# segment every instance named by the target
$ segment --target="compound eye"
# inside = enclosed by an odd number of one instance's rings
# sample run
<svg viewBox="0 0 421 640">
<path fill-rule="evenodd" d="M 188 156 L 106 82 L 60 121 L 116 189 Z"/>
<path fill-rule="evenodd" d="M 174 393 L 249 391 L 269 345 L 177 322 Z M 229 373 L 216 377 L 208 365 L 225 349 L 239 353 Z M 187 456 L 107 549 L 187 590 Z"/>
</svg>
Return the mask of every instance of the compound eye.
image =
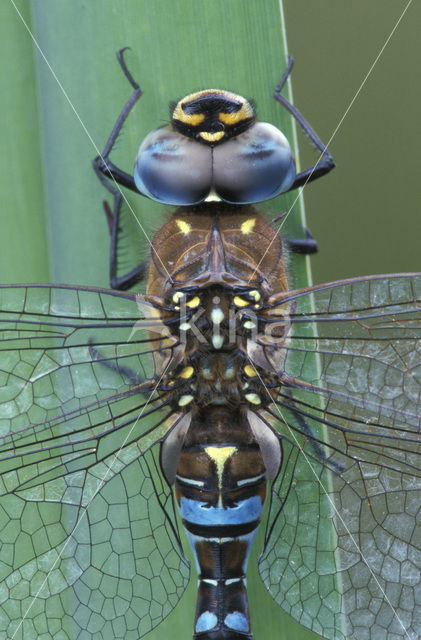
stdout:
<svg viewBox="0 0 421 640">
<path fill-rule="evenodd" d="M 204 200 L 208 194 L 211 182 L 212 166 L 211 148 L 199 143 L 176 132 L 168 125 L 150 132 L 143 141 L 138 152 L 134 168 L 134 180 L 137 188 L 144 195 L 159 203 L 182 206 L 198 204 Z"/>
<path fill-rule="evenodd" d="M 257 122 L 243 133 L 214 148 L 214 188 L 220 198 L 226 202 L 234 204 L 249 204 L 268 200 L 288 190 L 293 184 L 296 174 L 294 157 L 290 146 L 284 135 L 275 127 L 269 123 Z"/>
</svg>

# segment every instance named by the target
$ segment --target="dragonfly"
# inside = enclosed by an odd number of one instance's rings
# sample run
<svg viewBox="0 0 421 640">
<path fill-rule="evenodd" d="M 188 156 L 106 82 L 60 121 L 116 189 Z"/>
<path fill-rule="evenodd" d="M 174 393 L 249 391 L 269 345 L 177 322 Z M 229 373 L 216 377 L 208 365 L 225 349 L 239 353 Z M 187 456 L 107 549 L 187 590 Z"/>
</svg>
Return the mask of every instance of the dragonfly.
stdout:
<svg viewBox="0 0 421 640">
<path fill-rule="evenodd" d="M 98 176 L 114 197 L 114 208 L 105 207 L 111 230 L 111 290 L 60 285 L 4 286 L 0 288 L 1 363 L 0 430 L 0 492 L 2 496 L 0 628 L 8 637 L 140 638 L 160 623 L 180 601 L 191 571 L 182 546 L 182 528 L 192 548 L 200 578 L 193 638 L 251 638 L 245 575 L 249 552 L 259 526 L 265 530 L 259 562 L 260 576 L 275 602 L 300 623 L 327 638 L 419 638 L 421 439 L 421 273 L 366 276 L 293 290 L 288 287 L 287 251 L 313 251 L 315 241 L 283 239 L 254 204 L 307 182 L 314 168 L 296 175 L 293 155 L 285 138 L 270 124 L 256 122 L 250 103 L 234 93 L 211 90 L 191 94 L 175 105 L 172 124 L 151 132 L 139 149 L 133 178 L 112 164 L 108 157 L 122 124 L 141 93 L 119 53 L 121 66 L 134 89 L 101 156 L 94 164 Z M 154 236 L 149 261 L 120 276 L 119 253 L 121 193 L 110 180 L 177 208 Z M 148 271 L 146 294 L 127 290 Z M 225 184 L 225 164 L 242 167 Z M 325 150 L 321 175 L 334 164 Z M 318 136 L 305 124 L 315 145 Z M 265 503 L 268 517 L 260 523 Z"/>
</svg>

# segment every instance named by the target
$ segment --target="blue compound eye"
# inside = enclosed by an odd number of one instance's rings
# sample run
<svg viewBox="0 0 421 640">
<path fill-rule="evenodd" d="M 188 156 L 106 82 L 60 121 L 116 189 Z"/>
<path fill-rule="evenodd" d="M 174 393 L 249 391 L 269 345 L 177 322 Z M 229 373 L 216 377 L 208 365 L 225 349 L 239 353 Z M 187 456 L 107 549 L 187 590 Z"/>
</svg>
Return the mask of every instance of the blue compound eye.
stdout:
<svg viewBox="0 0 421 640">
<path fill-rule="evenodd" d="M 277 128 L 270 124 L 261 122 L 257 122 L 243 133 L 214 148 L 213 168 L 214 188 L 221 200 L 234 204 L 250 204 L 267 200 L 272 198 L 287 190 L 293 184 L 296 174 L 294 157 L 290 146 L 286 138 Z"/>
<path fill-rule="evenodd" d="M 134 168 L 134 178 L 136 186 L 142 194 L 160 203 L 182 206 L 194 205 L 204 201 L 209 193 L 212 177 L 212 148 L 180 134 L 173 130 L 171 126 L 165 126 L 150 133 L 143 141 L 138 152 Z"/>
<path fill-rule="evenodd" d="M 161 203 L 180 206 L 191 206 L 202 202 L 219 200 L 232 204 L 250 204 L 267 200 L 276 196 L 285 191 L 293 184 L 296 174 L 294 157 L 287 139 L 276 127 L 267 123 L 258 122 L 249 127 L 246 131 L 218 145 L 213 146 L 181 134 L 170 126 L 165 126 L 150 133 L 140 146 L 134 168 L 134 180 L 139 191 L 149 198 Z"/>
</svg>

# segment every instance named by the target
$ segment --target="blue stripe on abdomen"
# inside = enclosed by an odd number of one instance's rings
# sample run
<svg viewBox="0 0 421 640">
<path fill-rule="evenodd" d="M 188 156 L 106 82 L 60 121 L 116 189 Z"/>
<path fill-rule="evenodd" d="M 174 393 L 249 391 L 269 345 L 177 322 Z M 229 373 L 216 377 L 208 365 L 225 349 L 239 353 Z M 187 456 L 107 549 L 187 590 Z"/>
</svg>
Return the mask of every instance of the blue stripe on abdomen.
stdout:
<svg viewBox="0 0 421 640">
<path fill-rule="evenodd" d="M 207 503 L 184 497 L 181 497 L 180 504 L 180 512 L 183 520 L 203 526 L 228 525 L 236 525 L 255 521 L 260 519 L 263 507 L 260 496 L 254 496 L 247 499 L 239 501 L 235 507 L 227 507 L 222 505 L 217 507 L 211 506 Z"/>
</svg>

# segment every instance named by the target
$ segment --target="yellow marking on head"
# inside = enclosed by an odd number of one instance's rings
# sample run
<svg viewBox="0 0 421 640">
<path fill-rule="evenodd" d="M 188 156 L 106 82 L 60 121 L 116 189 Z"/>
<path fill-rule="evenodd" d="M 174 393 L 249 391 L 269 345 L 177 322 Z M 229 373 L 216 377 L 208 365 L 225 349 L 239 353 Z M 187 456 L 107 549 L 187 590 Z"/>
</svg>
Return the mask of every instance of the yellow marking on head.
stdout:
<svg viewBox="0 0 421 640">
<path fill-rule="evenodd" d="M 244 299 L 239 296 L 235 296 L 233 299 L 234 304 L 238 307 L 244 307 L 250 305 L 250 302 Z"/>
<path fill-rule="evenodd" d="M 256 377 L 257 375 L 257 373 L 254 367 L 248 364 L 244 367 L 244 370 L 245 374 L 249 377 Z"/>
<path fill-rule="evenodd" d="M 194 308 L 198 307 L 200 303 L 200 299 L 199 296 L 196 296 L 186 303 L 186 306 L 189 308 Z"/>
<path fill-rule="evenodd" d="M 196 94 L 192 94 L 192 95 L 185 98 L 177 103 L 172 115 L 173 119 L 180 121 L 188 125 L 194 126 L 198 125 L 205 120 L 205 113 L 199 113 L 189 114 L 185 113 L 183 107 L 183 103 L 189 102 L 191 97 Z"/>
<path fill-rule="evenodd" d="M 184 114 L 184 118 L 186 123 L 192 125 L 192 126 L 196 126 L 205 120 L 205 115 L 202 113 L 196 113 L 194 114 Z"/>
<path fill-rule="evenodd" d="M 184 107 L 190 103 L 210 95 L 220 96 L 230 101 L 242 104 L 239 110 L 233 113 L 228 113 L 222 112 L 218 115 L 221 121 L 228 125 L 237 123 L 242 120 L 254 117 L 254 111 L 250 103 L 244 97 L 229 91 L 218 89 L 208 89 L 189 94 L 181 99 L 176 105 L 172 114 L 172 118 L 194 126 L 203 121 L 205 114 L 200 113 L 190 114 L 186 114 Z"/>
<path fill-rule="evenodd" d="M 256 220 L 255 218 L 251 218 L 242 223 L 241 228 L 241 232 L 245 234 L 247 234 L 251 232 L 255 226 Z"/>
<path fill-rule="evenodd" d="M 216 465 L 218 478 L 218 484 L 220 491 L 222 488 L 222 482 L 223 472 L 225 464 L 230 457 L 236 452 L 237 448 L 233 446 L 227 447 L 211 447 L 213 446 L 204 448 L 206 453 Z"/>
<path fill-rule="evenodd" d="M 259 291 L 255 290 L 253 290 L 249 292 L 249 296 L 253 298 L 255 301 L 256 302 L 260 300 L 261 299 L 261 295 Z"/>
<path fill-rule="evenodd" d="M 254 116 L 253 110 L 250 104 L 246 101 L 244 101 L 241 107 L 237 112 L 229 113 L 219 112 L 219 120 L 227 125 L 233 125 L 237 124 Z M 245 100 L 239 96 L 235 97 L 240 100 Z"/>
<path fill-rule="evenodd" d="M 206 92 L 201 91 L 189 94 L 180 100 L 176 105 L 172 114 L 172 118 L 193 126 L 197 126 L 199 124 L 205 119 L 205 113 L 186 114 L 183 107 L 187 104 L 200 97 Z"/>
<path fill-rule="evenodd" d="M 194 372 L 194 368 L 192 366 L 188 366 L 184 368 L 178 376 L 184 379 L 188 379 L 192 376 Z"/>
<path fill-rule="evenodd" d="M 205 131 L 200 131 L 199 134 L 200 137 L 207 142 L 215 142 L 220 140 L 224 137 L 225 133 L 226 132 L 220 131 L 213 133 L 212 133 Z"/>
<path fill-rule="evenodd" d="M 191 229 L 191 225 L 187 222 L 183 220 L 179 219 L 175 221 L 178 227 L 183 234 L 187 235 L 190 233 Z"/>
</svg>

